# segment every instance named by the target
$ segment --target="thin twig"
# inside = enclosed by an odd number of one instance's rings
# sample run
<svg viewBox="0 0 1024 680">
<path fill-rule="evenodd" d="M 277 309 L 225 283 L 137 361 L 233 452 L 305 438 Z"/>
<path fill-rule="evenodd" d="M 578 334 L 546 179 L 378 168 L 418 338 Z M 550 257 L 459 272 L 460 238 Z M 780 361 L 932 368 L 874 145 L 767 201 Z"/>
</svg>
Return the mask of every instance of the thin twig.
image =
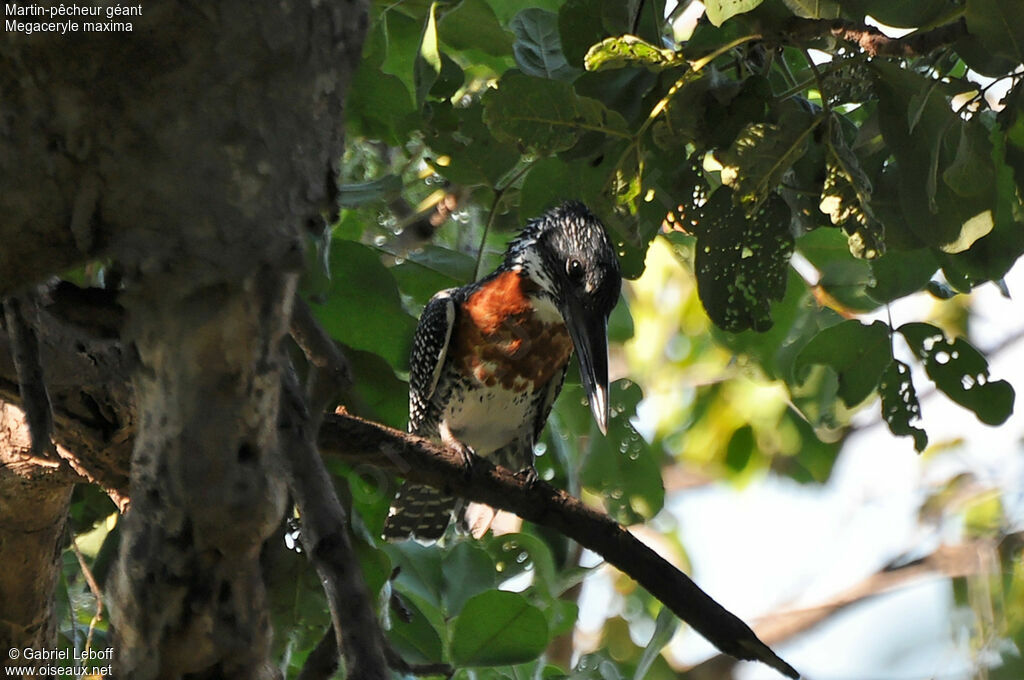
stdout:
<svg viewBox="0 0 1024 680">
<path fill-rule="evenodd" d="M 85 580 L 96 600 L 96 611 L 90 623 L 85 644 L 85 651 L 89 651 L 91 648 L 94 630 L 97 623 L 102 620 L 103 608 L 103 598 L 102 591 L 74 538 L 70 542 L 72 550 L 76 557 Z"/>
</svg>

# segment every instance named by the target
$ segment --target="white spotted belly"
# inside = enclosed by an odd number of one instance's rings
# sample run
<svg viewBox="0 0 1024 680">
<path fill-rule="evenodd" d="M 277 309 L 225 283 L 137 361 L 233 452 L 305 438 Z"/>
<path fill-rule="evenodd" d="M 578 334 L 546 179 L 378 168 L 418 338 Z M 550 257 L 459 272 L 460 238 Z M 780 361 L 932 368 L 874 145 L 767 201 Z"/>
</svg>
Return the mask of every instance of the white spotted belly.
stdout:
<svg viewBox="0 0 1024 680">
<path fill-rule="evenodd" d="M 473 449 L 476 454 L 485 457 L 532 430 L 531 402 L 534 398 L 531 389 L 512 392 L 497 385 L 492 387 L 479 386 L 463 399 L 453 399 L 446 406 L 443 417 L 450 431 L 459 441 Z"/>
</svg>

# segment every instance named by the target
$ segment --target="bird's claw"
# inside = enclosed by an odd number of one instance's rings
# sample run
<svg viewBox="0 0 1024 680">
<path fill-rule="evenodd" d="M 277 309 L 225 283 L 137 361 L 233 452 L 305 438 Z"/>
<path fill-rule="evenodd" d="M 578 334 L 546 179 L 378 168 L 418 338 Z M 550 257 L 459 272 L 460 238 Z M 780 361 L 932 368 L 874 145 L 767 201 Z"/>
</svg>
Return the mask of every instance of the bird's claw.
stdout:
<svg viewBox="0 0 1024 680">
<path fill-rule="evenodd" d="M 513 475 L 529 489 L 533 487 L 539 482 L 539 476 L 535 468 L 531 465 L 520 470 Z"/>
</svg>

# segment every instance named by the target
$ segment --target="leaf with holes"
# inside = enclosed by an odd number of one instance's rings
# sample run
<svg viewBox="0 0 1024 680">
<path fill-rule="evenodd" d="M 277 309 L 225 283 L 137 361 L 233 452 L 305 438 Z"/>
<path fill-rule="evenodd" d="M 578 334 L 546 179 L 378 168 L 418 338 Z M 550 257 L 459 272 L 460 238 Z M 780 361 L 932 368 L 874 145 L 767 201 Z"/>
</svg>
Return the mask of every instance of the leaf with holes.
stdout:
<svg viewBox="0 0 1024 680">
<path fill-rule="evenodd" d="M 723 167 L 721 173 L 722 182 L 734 189 L 736 199 L 747 211 L 748 215 L 753 214 L 770 193 L 778 186 L 784 175 L 805 152 L 810 134 L 822 119 L 804 114 L 792 114 L 783 124 L 761 123 L 750 123 L 738 135 L 730 148 L 718 155 Z"/>
<path fill-rule="evenodd" d="M 589 71 L 596 71 L 621 68 L 629 66 L 643 66 L 655 71 L 685 64 L 686 61 L 681 52 L 658 47 L 632 35 L 607 38 L 591 47 L 584 58 L 585 67 Z"/>
<path fill-rule="evenodd" d="M 898 436 L 913 436 L 915 451 L 922 452 L 927 447 L 928 437 L 924 430 L 911 424 L 920 421 L 921 409 L 911 377 L 910 369 L 905 363 L 894 359 L 885 369 L 879 382 L 879 391 L 881 398 L 881 413 L 891 432 Z"/>
<path fill-rule="evenodd" d="M 813 364 L 824 364 L 834 369 L 839 377 L 839 395 L 848 407 L 853 407 L 865 400 L 878 385 L 885 368 L 892 362 L 889 326 L 880 321 L 865 325 L 856 320 L 849 320 L 820 331 L 803 349 L 797 357 L 794 370 L 797 377 L 802 378 L 806 373 L 807 368 Z"/>
<path fill-rule="evenodd" d="M 874 259 L 884 254 L 884 229 L 873 213 L 871 206 L 872 184 L 861 168 L 858 158 L 850 149 L 841 135 L 838 125 L 830 125 L 830 137 L 825 152 L 826 174 L 819 204 L 820 211 L 828 215 L 833 225 L 842 227 L 847 234 L 851 253 L 857 258 Z"/>
<path fill-rule="evenodd" d="M 698 236 L 695 263 L 696 275 L 700 300 L 712 321 L 725 331 L 737 332 L 751 328 L 757 331 L 765 331 L 772 327 L 770 301 L 782 299 L 785 292 L 789 260 L 793 250 L 793 238 L 789 229 L 790 211 L 784 199 L 773 193 L 755 215 L 748 218 L 742 209 L 734 205 L 731 191 L 723 186 L 712 194 L 702 211 L 702 217 L 693 232 Z"/>
<path fill-rule="evenodd" d="M 907 340 L 913 351 L 924 363 L 926 373 L 939 389 L 955 402 L 974 412 L 981 421 L 990 425 L 1000 425 L 1012 414 L 1015 394 L 1012 386 L 1004 380 L 990 380 L 987 360 L 963 338 L 956 338 L 951 344 L 941 329 L 927 323 L 908 323 L 897 329 Z"/>
<path fill-rule="evenodd" d="M 453 663 L 458 666 L 489 666 L 522 663 L 536 658 L 547 646 L 549 636 L 547 621 L 540 609 L 530 604 L 524 596 L 511 592 L 492 590 L 475 596 L 468 600 L 453 625 L 451 655 Z"/>
</svg>

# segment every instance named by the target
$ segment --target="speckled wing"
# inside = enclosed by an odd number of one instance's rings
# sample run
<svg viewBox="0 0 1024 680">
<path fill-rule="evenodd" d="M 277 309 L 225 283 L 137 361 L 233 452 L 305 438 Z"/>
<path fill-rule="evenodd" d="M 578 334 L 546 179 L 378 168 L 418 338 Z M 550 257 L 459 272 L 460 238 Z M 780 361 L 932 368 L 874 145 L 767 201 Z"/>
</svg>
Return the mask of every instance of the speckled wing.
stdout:
<svg viewBox="0 0 1024 680">
<path fill-rule="evenodd" d="M 432 297 L 422 313 L 414 335 L 411 357 L 409 403 L 409 433 L 424 434 L 423 429 L 436 429 L 439 414 L 431 414 L 431 402 L 446 360 L 456 315 L 456 304 L 451 294 L 454 289 L 439 291 Z"/>
</svg>

